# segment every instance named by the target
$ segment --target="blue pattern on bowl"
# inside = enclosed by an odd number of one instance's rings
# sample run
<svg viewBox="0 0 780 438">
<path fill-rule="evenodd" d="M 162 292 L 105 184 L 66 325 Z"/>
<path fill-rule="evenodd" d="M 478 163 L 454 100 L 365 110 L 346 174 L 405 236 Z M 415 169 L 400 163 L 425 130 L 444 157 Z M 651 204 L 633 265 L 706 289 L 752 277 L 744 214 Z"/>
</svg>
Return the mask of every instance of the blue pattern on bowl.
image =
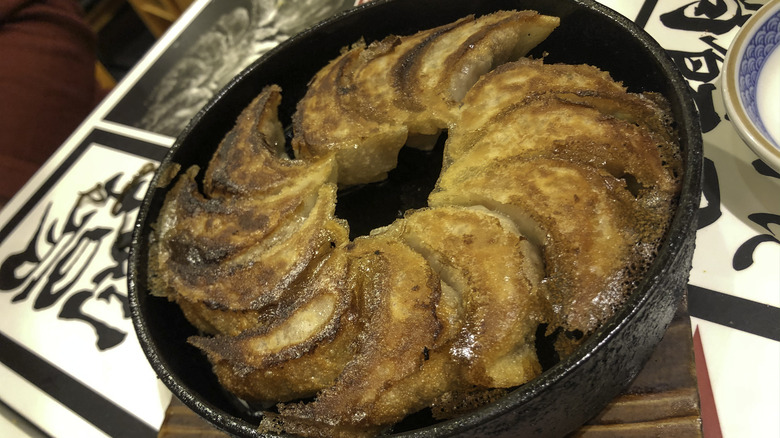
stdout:
<svg viewBox="0 0 780 438">
<path fill-rule="evenodd" d="M 774 139 L 767 130 L 758 110 L 757 103 L 757 86 L 761 72 L 767 60 L 774 50 L 780 46 L 780 10 L 767 19 L 756 31 L 745 48 L 743 57 L 738 70 L 740 97 L 750 118 L 754 120 L 757 127 L 767 139 L 779 148 L 778 139 Z"/>
</svg>

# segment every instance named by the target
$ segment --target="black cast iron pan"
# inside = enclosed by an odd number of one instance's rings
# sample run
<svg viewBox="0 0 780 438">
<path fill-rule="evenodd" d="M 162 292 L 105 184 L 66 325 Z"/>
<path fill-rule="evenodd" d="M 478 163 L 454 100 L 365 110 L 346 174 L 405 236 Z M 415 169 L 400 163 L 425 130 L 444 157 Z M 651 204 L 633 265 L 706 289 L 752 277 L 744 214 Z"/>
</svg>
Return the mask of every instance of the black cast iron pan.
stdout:
<svg viewBox="0 0 780 438">
<path fill-rule="evenodd" d="M 422 414 L 406 419 L 395 431 L 404 436 L 562 436 L 583 424 L 631 382 L 663 335 L 684 292 L 690 270 L 701 187 L 702 142 L 698 117 L 686 83 L 660 45 L 627 19 L 597 3 L 589 0 L 376 0 L 320 24 L 278 46 L 231 81 L 187 126 L 161 165 L 178 162 L 183 170 L 196 163 L 204 169 L 223 136 L 231 129 L 238 114 L 266 84 L 277 83 L 284 89 L 280 116 L 287 124 L 312 75 L 338 54 L 340 49 L 364 37 L 368 42 L 393 34 L 402 35 L 447 23 L 472 13 L 480 15 L 502 9 L 532 9 L 561 18 L 561 26 L 531 54 L 538 56 L 546 53 L 548 62 L 587 63 L 607 71 L 633 91 L 655 91 L 664 94 L 671 103 L 684 157 L 683 189 L 673 221 L 657 257 L 646 276 L 623 308 L 570 356 L 550 366 L 540 377 L 513 391 L 509 395 L 473 413 L 454 420 L 437 423 Z M 260 420 L 220 388 L 205 357 L 185 340 L 196 333 L 173 303 L 149 295 L 146 282 L 146 258 L 151 224 L 156 220 L 166 189 L 156 187 L 162 175 L 156 174 L 142 206 L 134 232 L 129 271 L 129 296 L 133 319 L 142 348 L 161 379 L 186 405 L 221 429 L 240 436 L 260 436 L 255 427 Z M 423 206 L 430 185 L 440 171 L 436 152 L 423 156 L 401 157 L 401 168 L 388 181 L 340 194 L 337 213 L 348 220 L 357 234 L 391 222 L 399 210 Z M 377 205 L 393 205 L 382 210 Z"/>
</svg>

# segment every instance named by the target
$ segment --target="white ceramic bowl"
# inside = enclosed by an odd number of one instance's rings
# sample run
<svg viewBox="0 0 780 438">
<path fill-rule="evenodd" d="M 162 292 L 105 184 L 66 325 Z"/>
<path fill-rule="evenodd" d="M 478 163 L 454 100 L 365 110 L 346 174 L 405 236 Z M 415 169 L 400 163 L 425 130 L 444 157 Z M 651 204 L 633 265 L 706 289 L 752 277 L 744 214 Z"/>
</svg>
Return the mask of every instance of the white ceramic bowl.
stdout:
<svg viewBox="0 0 780 438">
<path fill-rule="evenodd" d="M 727 53 L 722 72 L 722 89 L 725 105 L 730 119 L 739 134 L 751 149 L 765 162 L 780 173 L 780 0 L 771 0 L 759 9 L 738 32 Z"/>
</svg>

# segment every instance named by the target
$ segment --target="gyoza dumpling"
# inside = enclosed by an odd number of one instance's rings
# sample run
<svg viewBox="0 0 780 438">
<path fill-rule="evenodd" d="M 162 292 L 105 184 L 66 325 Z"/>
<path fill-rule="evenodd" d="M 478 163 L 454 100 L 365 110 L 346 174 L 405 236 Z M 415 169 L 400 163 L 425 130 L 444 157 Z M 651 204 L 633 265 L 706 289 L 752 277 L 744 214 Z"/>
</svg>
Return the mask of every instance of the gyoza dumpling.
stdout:
<svg viewBox="0 0 780 438">
<path fill-rule="evenodd" d="M 501 63 L 520 57 L 545 38 L 558 25 L 559 19 L 531 12 L 502 11 L 478 18 L 468 17 L 447 25 L 422 31 L 410 36 L 391 36 L 367 46 L 360 41 L 332 61 L 315 75 L 293 118 L 294 137 L 292 144 L 296 157 L 306 159 L 336 153 L 340 184 L 349 185 L 382 180 L 396 165 L 398 152 L 408 138 L 420 135 L 434 139 L 440 130 L 453 123 L 458 102 L 465 92 L 480 76 Z"/>
<path fill-rule="evenodd" d="M 644 242 L 635 199 L 627 189 L 624 182 L 594 168 L 561 160 L 546 159 L 500 158 L 467 167 L 451 168 L 444 172 L 428 200 L 432 207 L 449 205 L 480 206 L 503 213 L 511 218 L 521 232 L 542 249 L 546 272 L 543 287 L 554 313 L 553 324 L 589 333 L 605 320 L 623 300 L 632 280 L 631 267 L 641 266 L 647 260 L 643 250 L 650 250 L 653 243 Z"/>
</svg>

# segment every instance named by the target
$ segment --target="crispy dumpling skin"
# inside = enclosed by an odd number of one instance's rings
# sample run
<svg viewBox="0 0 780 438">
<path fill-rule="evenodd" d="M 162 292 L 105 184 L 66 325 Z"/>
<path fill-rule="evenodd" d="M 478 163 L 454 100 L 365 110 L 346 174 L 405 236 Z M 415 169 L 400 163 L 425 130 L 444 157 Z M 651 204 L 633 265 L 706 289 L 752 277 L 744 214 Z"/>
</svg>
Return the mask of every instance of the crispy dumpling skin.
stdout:
<svg viewBox="0 0 780 438">
<path fill-rule="evenodd" d="M 307 277 L 288 290 L 289 299 L 271 312 L 274 318 L 263 325 L 244 331 L 236 336 L 194 337 L 189 341 L 206 353 L 221 384 L 228 390 L 247 401 L 264 403 L 286 401 L 314 396 L 319 391 L 331 385 L 354 354 L 358 328 L 354 285 L 347 274 L 349 261 L 343 248 L 337 248 Z"/>
<path fill-rule="evenodd" d="M 269 202 L 269 198 L 219 198 L 208 200 L 189 190 L 172 190 L 169 194 L 174 199 L 167 199 L 165 208 L 174 210 L 161 213 L 156 238 L 150 248 L 150 284 L 153 292 L 179 302 L 189 320 L 206 333 L 236 334 L 258 320 L 264 307 L 278 304 L 285 290 L 306 274 L 309 264 L 322 259 L 335 247 L 343 246 L 348 240 L 347 224 L 333 217 L 336 192 L 335 186 L 331 184 L 320 187 L 316 195 L 298 205 L 291 213 L 277 221 L 271 231 L 252 241 L 246 241 L 243 246 L 230 245 L 230 239 L 211 234 L 216 222 L 228 231 L 240 232 L 248 226 L 242 222 L 243 216 L 226 207 L 234 203 L 249 203 L 244 209 L 252 220 L 244 221 L 253 225 L 263 222 L 255 219 L 263 211 L 273 211 L 277 205 Z M 182 192 L 192 196 L 192 203 L 176 201 Z M 229 316 L 241 315 L 240 323 L 231 325 Z M 182 206 L 193 207 L 187 211 L 178 210 Z M 177 216 L 176 222 L 165 218 Z"/>
<path fill-rule="evenodd" d="M 571 314 L 558 320 L 567 329 L 588 332 L 609 315 L 629 286 L 631 274 L 620 266 L 638 266 L 651 257 L 653 249 L 664 234 L 670 211 L 679 192 L 680 161 L 665 101 L 652 93 L 645 95 L 629 93 L 606 73 L 587 65 L 544 64 L 542 60 L 521 59 L 501 66 L 482 77 L 463 98 L 459 122 L 452 127 L 445 145 L 443 171 L 428 204 L 440 205 L 457 198 L 456 202 L 486 202 L 494 206 L 497 197 L 503 199 L 497 203 L 512 210 L 524 233 L 544 247 L 548 278 L 545 282 L 558 315 Z M 563 206 L 569 201 L 562 194 L 578 196 L 577 190 L 594 193 L 597 186 L 605 186 L 605 195 L 590 196 L 590 202 L 600 206 L 608 216 L 601 230 L 592 226 L 584 234 L 568 236 L 561 226 L 574 227 L 576 220 L 586 220 L 588 209 L 582 205 Z M 504 171 L 509 175 L 509 180 L 524 184 L 513 201 L 509 202 Z M 571 179 L 561 185 L 561 194 L 554 193 L 552 174 Z M 588 239 L 614 239 L 580 248 Z M 583 283 L 581 297 L 563 297 L 578 288 Z M 622 223 L 626 224 L 624 234 L 608 231 Z M 499 189 L 492 199 L 488 193 L 491 184 Z M 521 168 L 528 173 L 523 177 L 511 174 Z M 608 269 L 603 257 L 616 259 Z M 543 167 L 535 169 L 523 162 L 534 162 Z M 609 244 L 613 254 L 630 255 L 627 259 L 610 255 Z M 568 275 L 561 270 L 564 265 L 572 266 Z M 495 181 L 490 182 L 483 172 L 490 172 Z M 581 250 L 586 254 L 575 258 Z"/>
<path fill-rule="evenodd" d="M 498 396 L 494 387 L 510 387 L 522 384 L 538 375 L 541 370 L 533 345 L 534 332 L 547 310 L 536 288 L 543 274 L 538 253 L 517 231 L 507 218 L 480 208 L 443 207 L 410 212 L 386 228 L 375 230 L 372 235 L 401 240 L 422 256 L 439 276 L 442 294 L 435 311 L 442 329 L 435 345 L 427 350 L 422 366 L 408 377 L 387 385 L 383 396 L 375 402 L 375 412 L 395 412 L 394 405 L 403 399 L 409 413 L 431 406 L 436 418 L 449 418 L 458 414 L 458 409 L 469 410 L 480 406 Z M 487 251 L 499 256 L 497 263 L 485 263 Z M 388 424 L 396 421 L 392 415 L 384 419 Z"/>
<path fill-rule="evenodd" d="M 511 105 L 530 97 L 548 95 L 567 97 L 574 101 L 589 102 L 603 110 L 605 114 L 634 123 L 652 127 L 652 130 L 668 139 L 671 134 L 668 113 L 668 104 L 654 95 L 648 96 L 628 92 L 622 84 L 613 80 L 609 74 L 593 66 L 582 64 L 546 64 L 543 59 L 520 58 L 516 61 L 503 64 L 482 77 L 468 92 L 462 102 L 462 113 L 458 125 L 451 131 L 451 137 L 471 133 L 490 123 L 490 119 Z"/>
<path fill-rule="evenodd" d="M 436 134 L 453 123 L 461 99 L 479 77 L 499 65 L 522 56 L 548 36 L 559 23 L 558 17 L 544 16 L 532 11 L 499 11 L 482 17 L 468 16 L 455 22 L 405 37 L 389 37 L 380 43 L 370 45 L 365 51 L 371 52 L 370 59 L 354 75 L 354 92 L 346 95 L 352 104 L 362 108 L 373 118 L 405 125 L 412 134 Z"/>
<path fill-rule="evenodd" d="M 277 303 L 284 289 L 294 283 L 306 270 L 310 262 L 320 260 L 334 247 L 343 245 L 349 240 L 346 223 L 332 217 L 335 198 L 335 162 L 330 155 L 308 162 L 291 159 L 284 154 L 283 137 L 276 110 L 281 99 L 279 86 L 269 86 L 241 113 L 234 127 L 221 143 L 203 175 L 203 194 L 196 183 L 200 170 L 195 166 L 182 174 L 168 193 L 155 226 L 150 246 L 149 280 L 152 292 L 178 302 L 189 322 L 205 333 L 236 334 L 260 323 L 261 309 Z"/>
<path fill-rule="evenodd" d="M 538 324 L 547 319 L 548 308 L 538 289 L 544 273 L 542 261 L 537 249 L 522 236 L 507 217 L 484 209 L 447 206 L 413 211 L 387 228 L 383 234 L 396 236 L 424 256 L 445 283 L 455 290 L 459 298 L 460 322 L 454 325 L 456 333 L 448 352 L 461 368 L 459 373 L 468 384 L 485 388 L 517 386 L 530 380 L 542 372 L 533 345 Z"/>
<path fill-rule="evenodd" d="M 354 358 L 348 363 L 333 385 L 321 391 L 313 402 L 284 404 L 280 405 L 278 414 L 266 414 L 260 425 L 262 431 L 280 431 L 308 436 L 371 435 L 402 419 L 406 415 L 421 408 L 412 400 L 396 400 L 380 403 L 388 387 L 415 374 L 425 361 L 426 351 L 436 344 L 441 328 L 436 312 L 436 306 L 440 296 L 440 281 L 421 256 L 399 241 L 381 237 L 359 237 L 346 248 L 351 260 L 350 268 L 357 290 L 361 329 Z"/>
<path fill-rule="evenodd" d="M 554 312 L 554 325 L 589 333 L 608 317 L 622 301 L 632 280 L 628 266 L 641 266 L 646 260 L 644 251 L 652 251 L 656 242 L 646 242 L 636 224 L 639 216 L 635 199 L 625 187 L 625 182 L 591 167 L 560 160 L 548 159 L 526 160 L 516 157 L 496 159 L 469 167 L 451 168 L 444 172 L 429 198 L 429 205 L 480 205 L 507 215 L 513 220 L 523 234 L 542 247 L 547 274 L 544 289 Z"/>
<path fill-rule="evenodd" d="M 478 19 L 467 17 L 450 24 L 422 31 L 410 36 L 391 36 L 367 46 L 362 42 L 356 43 L 315 75 L 293 118 L 294 137 L 292 143 L 297 158 L 308 159 L 335 152 L 338 163 L 340 185 L 349 185 L 379 181 L 396 165 L 398 152 L 410 135 L 434 136 L 454 121 L 454 111 L 460 98 L 479 76 L 498 64 L 523 55 L 547 36 L 558 24 L 558 19 L 531 12 L 501 11 Z"/>
<path fill-rule="evenodd" d="M 596 108 L 579 103 L 573 103 L 554 96 L 547 95 L 518 102 L 510 105 L 490 119 L 488 124 L 477 131 L 466 147 L 460 142 L 465 136 L 449 139 L 445 147 L 449 151 L 459 150 L 457 159 L 442 172 L 447 172 L 450 167 L 469 167 L 472 163 L 504 157 L 549 158 L 565 160 L 598 168 L 627 181 L 632 191 L 649 209 L 658 208 L 659 218 L 668 214 L 668 205 L 679 193 L 679 177 L 674 170 L 674 163 L 679 161 L 673 154 L 671 144 L 661 139 L 642 127 L 604 114 Z"/>
<path fill-rule="evenodd" d="M 626 174 L 638 179 L 641 186 L 668 196 L 676 195 L 681 169 L 667 104 L 660 96 L 630 93 L 605 72 L 587 65 L 544 64 L 542 60 L 521 59 L 501 66 L 481 78 L 464 98 L 459 121 L 450 131 L 445 152 L 444 168 L 456 161 L 468 163 L 475 155 L 503 153 L 507 155 L 521 154 L 526 155 L 550 153 L 604 168 L 618 178 Z"/>
<path fill-rule="evenodd" d="M 187 170 L 168 194 L 150 244 L 150 284 L 153 292 L 178 302 L 187 319 L 203 333 L 189 340 L 206 354 L 222 386 L 242 399 L 277 409 L 265 412 L 258 431 L 317 436 L 373 436 L 390 431 L 403 418 L 428 406 L 436 419 L 450 418 L 493 400 L 542 373 L 534 342 L 541 324 L 548 324 L 548 332 L 589 334 L 614 313 L 649 262 L 668 224 L 668 215 L 678 191 L 681 168 L 665 99 L 653 93 L 632 94 L 605 73 L 591 66 L 546 65 L 543 61 L 521 58 L 558 26 L 558 19 L 527 11 L 501 11 L 481 17 L 471 16 L 408 36 L 391 36 L 367 45 L 359 40 L 315 75 L 293 118 L 292 158 L 287 154 L 277 113 L 282 91 L 275 85 L 266 87 L 241 114 L 202 175 L 202 193 L 197 182 L 199 168 Z M 395 165 L 401 146 L 426 148 L 447 129 L 443 170 L 426 208 L 410 211 L 390 225 L 349 242 L 348 224 L 334 216 L 337 188 L 382 180 Z M 561 335 L 555 343 L 560 355 L 568 354 L 579 343 Z"/>
<path fill-rule="evenodd" d="M 313 436 L 322 433 L 329 435 L 370 435 L 425 407 L 435 405 L 449 394 L 484 391 L 488 388 L 518 386 L 542 372 L 532 345 L 536 330 L 547 310 L 537 292 L 538 285 L 543 275 L 541 260 L 535 249 L 517 231 L 507 218 L 480 208 L 443 207 L 414 212 L 368 237 L 358 238 L 348 252 L 353 258 L 351 269 L 363 306 L 359 316 L 364 324 L 355 361 L 347 363 L 343 374 L 313 402 L 281 406 L 279 415 L 272 414 L 263 420 L 266 428 Z M 426 332 L 417 332 L 410 324 L 428 320 Z M 380 339 L 394 348 L 373 344 Z"/>
<path fill-rule="evenodd" d="M 284 190 L 291 190 L 290 185 L 297 186 L 309 183 L 318 186 L 324 183 L 337 181 L 335 163 L 331 156 L 324 154 L 316 160 L 308 161 L 290 159 L 285 150 L 285 139 L 282 126 L 278 118 L 278 106 L 281 101 L 281 88 L 275 85 L 265 87 L 262 91 L 240 114 L 233 129 L 225 136 L 211 160 L 203 178 L 204 193 L 210 197 L 245 195 L 274 194 Z"/>
<path fill-rule="evenodd" d="M 315 75 L 303 100 L 298 103 L 293 119 L 294 136 L 292 145 L 296 158 L 308 160 L 332 153 L 335 155 L 339 171 L 339 184 L 346 185 L 377 181 L 386 178 L 386 172 L 395 166 L 398 151 L 403 145 L 407 137 L 407 130 L 405 126 L 391 124 L 386 121 L 370 119 L 355 108 L 351 108 L 341 100 L 342 91 L 350 88 L 354 70 L 364 63 L 361 56 L 365 46 L 361 41 L 340 56 L 333 60 Z"/>
</svg>

